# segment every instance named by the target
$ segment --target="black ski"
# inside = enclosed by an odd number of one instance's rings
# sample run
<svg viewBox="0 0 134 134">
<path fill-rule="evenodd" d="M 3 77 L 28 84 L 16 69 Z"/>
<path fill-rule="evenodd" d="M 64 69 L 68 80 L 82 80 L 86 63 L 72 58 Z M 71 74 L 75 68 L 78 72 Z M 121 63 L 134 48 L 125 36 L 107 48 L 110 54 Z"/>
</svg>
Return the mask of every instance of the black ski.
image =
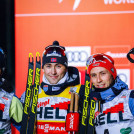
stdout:
<svg viewBox="0 0 134 134">
<path fill-rule="evenodd" d="M 21 125 L 20 134 L 25 134 L 27 133 L 27 129 L 29 117 L 30 107 L 32 92 L 33 77 L 33 73 L 34 65 L 33 57 L 32 53 L 29 53 L 29 62 L 28 69 L 27 82 L 25 94 L 25 98 L 24 105 L 22 121 Z"/>
<path fill-rule="evenodd" d="M 91 88 L 90 78 L 87 73 L 87 70 L 85 73 L 85 91 L 83 105 L 82 114 L 80 124 L 80 134 L 94 134 L 94 117 L 96 104 L 94 100 L 90 98 L 89 99 L 89 94 L 92 89 Z"/>
<path fill-rule="evenodd" d="M 96 101 L 94 99 L 90 98 L 89 105 L 89 111 L 88 109 L 89 112 L 88 117 L 87 130 L 87 134 L 95 134 L 95 121 L 94 123 L 95 119 L 95 115 Z M 99 104 L 97 105 L 101 106 Z M 97 102 L 99 103 L 99 101 Z M 99 107 L 99 109 L 100 109 L 100 108 Z"/>
<path fill-rule="evenodd" d="M 86 134 L 87 130 L 88 118 L 88 112 L 89 102 L 89 98 L 90 84 L 90 76 L 89 78 L 87 73 L 85 73 L 85 92 L 84 96 L 83 105 L 82 114 L 80 124 L 80 131 L 79 129 L 80 133 L 81 134 Z"/>
<path fill-rule="evenodd" d="M 23 114 L 22 123 L 21 127 L 20 134 L 33 134 L 34 132 L 34 127 L 36 116 L 36 112 L 38 97 L 38 93 L 40 82 L 40 78 L 41 64 L 41 60 L 39 52 L 37 52 L 36 55 L 36 62 L 34 78 L 34 86 L 33 83 L 33 77 L 34 65 L 33 56 L 31 52 L 29 55 L 29 60 L 28 73 L 27 82 L 27 86 L 25 94 L 25 98 Z M 32 59 L 32 61 L 30 60 Z M 32 58 L 31 57 L 32 55 Z"/>
<path fill-rule="evenodd" d="M 40 54 L 38 53 L 36 53 L 36 64 L 35 71 L 34 82 L 32 95 L 31 106 L 30 113 L 30 117 L 28 125 L 28 129 L 27 133 L 28 132 L 27 134 L 32 134 L 36 133 L 36 125 L 35 127 L 36 123 L 36 117 L 37 107 L 38 95 L 40 83 L 40 79 L 41 65 L 41 61 Z"/>
</svg>

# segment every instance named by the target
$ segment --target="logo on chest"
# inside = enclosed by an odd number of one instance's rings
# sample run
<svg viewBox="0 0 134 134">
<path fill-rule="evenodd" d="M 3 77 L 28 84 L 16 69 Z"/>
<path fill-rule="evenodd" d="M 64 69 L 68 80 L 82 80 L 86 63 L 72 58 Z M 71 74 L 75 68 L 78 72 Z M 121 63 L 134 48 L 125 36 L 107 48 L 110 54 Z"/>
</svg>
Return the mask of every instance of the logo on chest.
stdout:
<svg viewBox="0 0 134 134">
<path fill-rule="evenodd" d="M 120 103 L 118 104 L 113 107 L 107 109 L 98 115 L 95 120 L 95 124 L 96 126 L 101 125 L 113 123 L 122 122 L 130 120 L 128 119 L 124 119 L 123 115 L 124 111 L 124 107 L 123 103 Z"/>
<path fill-rule="evenodd" d="M 43 102 L 39 102 L 38 104 L 37 113 L 38 118 L 42 120 L 51 119 L 65 119 L 67 113 L 68 107 L 68 106 L 70 103 L 70 101 L 60 102 L 56 103 L 55 101 L 52 105 L 52 100 L 47 99 L 49 100 Z"/>
</svg>

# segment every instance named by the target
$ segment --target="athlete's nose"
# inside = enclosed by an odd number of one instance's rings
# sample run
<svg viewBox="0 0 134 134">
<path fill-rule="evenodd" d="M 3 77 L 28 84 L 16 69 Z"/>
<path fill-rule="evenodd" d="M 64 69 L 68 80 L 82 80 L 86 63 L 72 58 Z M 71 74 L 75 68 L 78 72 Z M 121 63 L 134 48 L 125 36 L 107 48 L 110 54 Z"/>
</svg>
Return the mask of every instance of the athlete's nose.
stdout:
<svg viewBox="0 0 134 134">
<path fill-rule="evenodd" d="M 55 67 L 52 67 L 51 72 L 52 74 L 56 74 L 56 70 Z"/>
<path fill-rule="evenodd" d="M 98 83 L 102 81 L 101 76 L 99 74 L 97 77 L 97 81 Z"/>
</svg>

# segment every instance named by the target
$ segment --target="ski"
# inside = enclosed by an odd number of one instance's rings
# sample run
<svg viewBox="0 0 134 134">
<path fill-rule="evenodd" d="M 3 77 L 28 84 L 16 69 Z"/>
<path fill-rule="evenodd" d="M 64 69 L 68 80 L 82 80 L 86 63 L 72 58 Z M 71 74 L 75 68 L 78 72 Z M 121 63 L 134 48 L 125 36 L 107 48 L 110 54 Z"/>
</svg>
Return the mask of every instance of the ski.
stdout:
<svg viewBox="0 0 134 134">
<path fill-rule="evenodd" d="M 96 101 L 92 98 L 89 97 L 89 95 L 92 89 L 92 84 L 91 84 L 89 75 L 87 73 L 87 69 L 85 72 L 85 91 L 83 104 L 82 113 L 80 124 L 80 134 L 93 134 L 95 133 L 94 128 L 95 111 L 96 105 Z"/>
<path fill-rule="evenodd" d="M 34 83 L 32 93 L 32 98 L 31 102 L 30 115 L 28 126 L 27 134 L 32 134 L 36 133 L 36 115 L 37 109 L 38 95 L 40 83 L 40 79 L 41 65 L 41 60 L 40 55 L 37 51 L 36 56 L 36 65 L 35 70 Z"/>
<path fill-rule="evenodd" d="M 87 129 L 88 121 L 89 111 L 88 113 L 89 109 L 89 99 L 90 85 L 90 78 L 86 72 L 85 73 L 85 91 L 83 104 L 82 113 L 80 124 L 80 131 L 79 129 L 80 133 L 81 134 L 87 134 Z"/>
<path fill-rule="evenodd" d="M 21 127 L 20 134 L 34 134 L 35 130 L 34 131 L 35 126 L 34 128 L 36 117 L 36 112 L 38 97 L 38 93 L 40 82 L 40 78 L 41 64 L 41 60 L 39 52 L 37 52 L 36 55 L 36 59 L 35 72 L 34 76 L 33 76 L 34 68 L 34 62 L 32 53 L 29 53 L 29 63 L 28 70 L 27 83 L 25 95 L 24 108 L 23 112 L 22 123 Z M 33 78 L 34 77 L 34 85 L 33 82 Z"/>
<path fill-rule="evenodd" d="M 20 134 L 25 134 L 27 133 L 27 129 L 29 117 L 30 107 L 32 92 L 33 77 L 34 64 L 33 57 L 32 53 L 29 53 L 29 61 L 28 65 L 29 63 L 28 68 L 27 83 L 26 85 L 25 98 L 23 109 L 23 114 L 22 121 L 21 125 Z"/>
<path fill-rule="evenodd" d="M 94 134 L 95 132 L 94 128 L 95 122 L 94 123 L 95 118 L 95 114 L 96 102 L 94 99 L 90 99 L 89 104 L 89 111 L 88 109 L 89 113 L 88 118 L 89 116 L 88 120 L 87 129 L 87 134 Z M 98 104 L 99 105 L 100 107 L 100 104 Z M 99 103 L 99 101 L 97 102 Z M 99 109 L 100 109 L 100 108 L 99 107 Z"/>
</svg>

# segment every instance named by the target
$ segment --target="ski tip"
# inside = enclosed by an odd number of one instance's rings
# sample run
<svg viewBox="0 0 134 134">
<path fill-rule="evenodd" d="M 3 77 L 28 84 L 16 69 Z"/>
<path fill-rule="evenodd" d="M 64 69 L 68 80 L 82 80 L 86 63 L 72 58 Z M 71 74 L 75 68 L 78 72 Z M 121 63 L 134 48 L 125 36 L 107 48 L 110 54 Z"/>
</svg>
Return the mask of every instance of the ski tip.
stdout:
<svg viewBox="0 0 134 134">
<path fill-rule="evenodd" d="M 40 58 L 40 53 L 38 52 L 36 52 L 36 57 L 39 56 Z"/>
<path fill-rule="evenodd" d="M 29 53 L 29 62 L 32 63 L 33 63 L 33 54 L 31 53 Z"/>
<path fill-rule="evenodd" d="M 33 54 L 31 53 L 29 53 L 29 59 L 32 55 L 33 58 Z"/>
</svg>

